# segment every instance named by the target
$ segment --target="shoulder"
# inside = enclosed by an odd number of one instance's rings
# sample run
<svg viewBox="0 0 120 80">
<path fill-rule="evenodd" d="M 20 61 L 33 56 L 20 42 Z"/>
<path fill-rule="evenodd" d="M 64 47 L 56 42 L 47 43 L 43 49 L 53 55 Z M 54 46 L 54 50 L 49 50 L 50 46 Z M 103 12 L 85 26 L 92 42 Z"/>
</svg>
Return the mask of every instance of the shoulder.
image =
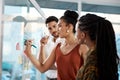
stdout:
<svg viewBox="0 0 120 80">
<path fill-rule="evenodd" d="M 85 50 L 89 50 L 88 46 L 85 44 L 80 44 L 80 49 Z"/>
<path fill-rule="evenodd" d="M 90 78 L 97 78 L 95 80 L 97 79 L 98 73 L 97 63 L 96 56 L 95 55 L 91 55 L 87 58 L 85 68 L 86 77 L 88 78 L 92 77 Z"/>
<path fill-rule="evenodd" d="M 80 44 L 79 51 L 80 55 L 82 55 L 87 53 L 89 49 L 87 45 L 83 44 Z"/>
<path fill-rule="evenodd" d="M 95 49 L 94 51 L 93 51 L 90 53 L 87 54 L 91 54 L 87 56 L 86 64 L 87 63 L 89 65 L 96 65 L 97 61 L 97 57 Z"/>
<path fill-rule="evenodd" d="M 85 72 L 84 78 L 88 79 L 97 80 L 98 78 L 98 71 L 96 66 L 88 66 L 85 70 L 84 74 Z"/>
</svg>

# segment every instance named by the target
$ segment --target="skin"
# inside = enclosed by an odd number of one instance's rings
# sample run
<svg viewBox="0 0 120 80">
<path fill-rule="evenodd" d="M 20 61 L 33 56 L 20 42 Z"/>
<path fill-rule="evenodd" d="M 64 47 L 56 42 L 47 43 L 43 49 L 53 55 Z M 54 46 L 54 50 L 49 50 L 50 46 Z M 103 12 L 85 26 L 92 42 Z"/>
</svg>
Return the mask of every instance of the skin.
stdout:
<svg viewBox="0 0 120 80">
<path fill-rule="evenodd" d="M 92 42 L 88 34 L 84 32 L 82 32 L 78 27 L 77 29 L 77 38 L 81 40 L 81 43 L 86 44 L 90 50 L 96 49 L 95 48 L 95 42 L 93 40 Z M 87 54 L 82 54 L 85 62 L 86 59 L 87 57 Z M 85 41 L 85 42 L 84 43 L 84 41 Z"/>
<path fill-rule="evenodd" d="M 51 35 L 54 37 L 53 39 L 54 43 L 59 36 L 57 30 L 57 22 L 56 21 L 52 21 L 48 23 L 47 22 L 47 27 Z M 48 40 L 49 36 L 46 36 L 42 38 L 40 42 L 42 43 L 40 44 L 46 44 Z"/>
</svg>

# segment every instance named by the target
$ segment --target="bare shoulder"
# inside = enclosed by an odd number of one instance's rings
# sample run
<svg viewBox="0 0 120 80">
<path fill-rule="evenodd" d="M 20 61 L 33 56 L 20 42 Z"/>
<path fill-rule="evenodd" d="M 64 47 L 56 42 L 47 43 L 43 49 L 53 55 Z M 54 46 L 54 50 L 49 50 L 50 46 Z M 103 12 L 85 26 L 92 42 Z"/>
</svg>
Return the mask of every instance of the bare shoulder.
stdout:
<svg viewBox="0 0 120 80">
<path fill-rule="evenodd" d="M 86 44 L 82 44 L 81 43 L 80 48 L 84 50 L 88 50 L 89 49 L 87 45 Z"/>
<path fill-rule="evenodd" d="M 79 51 L 80 55 L 82 55 L 88 52 L 89 49 L 87 45 L 85 44 L 80 44 Z"/>
</svg>

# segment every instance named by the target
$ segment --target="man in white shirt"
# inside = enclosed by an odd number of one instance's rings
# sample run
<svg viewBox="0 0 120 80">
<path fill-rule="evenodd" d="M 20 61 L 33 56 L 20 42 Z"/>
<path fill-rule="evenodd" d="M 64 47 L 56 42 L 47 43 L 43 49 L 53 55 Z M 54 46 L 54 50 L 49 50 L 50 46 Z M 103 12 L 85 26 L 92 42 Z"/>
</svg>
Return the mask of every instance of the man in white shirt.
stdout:
<svg viewBox="0 0 120 80">
<path fill-rule="evenodd" d="M 59 40 L 58 36 L 59 38 L 57 31 L 57 27 L 58 19 L 54 16 L 49 16 L 46 20 L 46 22 L 45 23 L 51 35 L 51 37 L 50 35 L 48 41 L 45 42 L 47 43 L 44 48 L 45 49 L 41 49 L 44 50 L 46 54 L 43 54 L 39 56 L 39 61 L 41 57 L 43 60 L 40 62 L 44 62 L 44 61 L 50 54 L 52 50 L 59 41 Z M 47 77 L 47 80 L 57 80 L 57 73 L 56 66 L 54 65 L 46 72 L 45 73 Z M 41 40 L 42 43 L 42 39 L 44 39 L 43 37 Z"/>
</svg>

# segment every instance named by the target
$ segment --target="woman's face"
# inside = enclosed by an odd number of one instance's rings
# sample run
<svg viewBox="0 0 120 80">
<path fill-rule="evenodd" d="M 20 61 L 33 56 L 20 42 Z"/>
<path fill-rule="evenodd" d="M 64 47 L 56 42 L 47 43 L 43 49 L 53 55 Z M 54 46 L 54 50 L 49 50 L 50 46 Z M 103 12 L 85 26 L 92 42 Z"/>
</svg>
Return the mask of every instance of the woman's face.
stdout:
<svg viewBox="0 0 120 80">
<path fill-rule="evenodd" d="M 78 27 L 76 33 L 77 31 L 76 35 L 77 33 L 77 37 L 80 41 L 81 40 L 82 34 L 80 33 L 82 33 Z"/>
<path fill-rule="evenodd" d="M 64 38 L 68 35 L 67 29 L 68 31 L 68 26 L 64 20 L 62 19 L 61 18 L 58 24 L 58 29 L 59 37 Z"/>
<path fill-rule="evenodd" d="M 85 34 L 86 33 L 82 32 L 78 27 L 76 32 L 78 33 L 76 33 L 77 35 L 78 40 L 82 43 L 84 43 L 84 41 L 86 37 L 85 38 Z"/>
</svg>

